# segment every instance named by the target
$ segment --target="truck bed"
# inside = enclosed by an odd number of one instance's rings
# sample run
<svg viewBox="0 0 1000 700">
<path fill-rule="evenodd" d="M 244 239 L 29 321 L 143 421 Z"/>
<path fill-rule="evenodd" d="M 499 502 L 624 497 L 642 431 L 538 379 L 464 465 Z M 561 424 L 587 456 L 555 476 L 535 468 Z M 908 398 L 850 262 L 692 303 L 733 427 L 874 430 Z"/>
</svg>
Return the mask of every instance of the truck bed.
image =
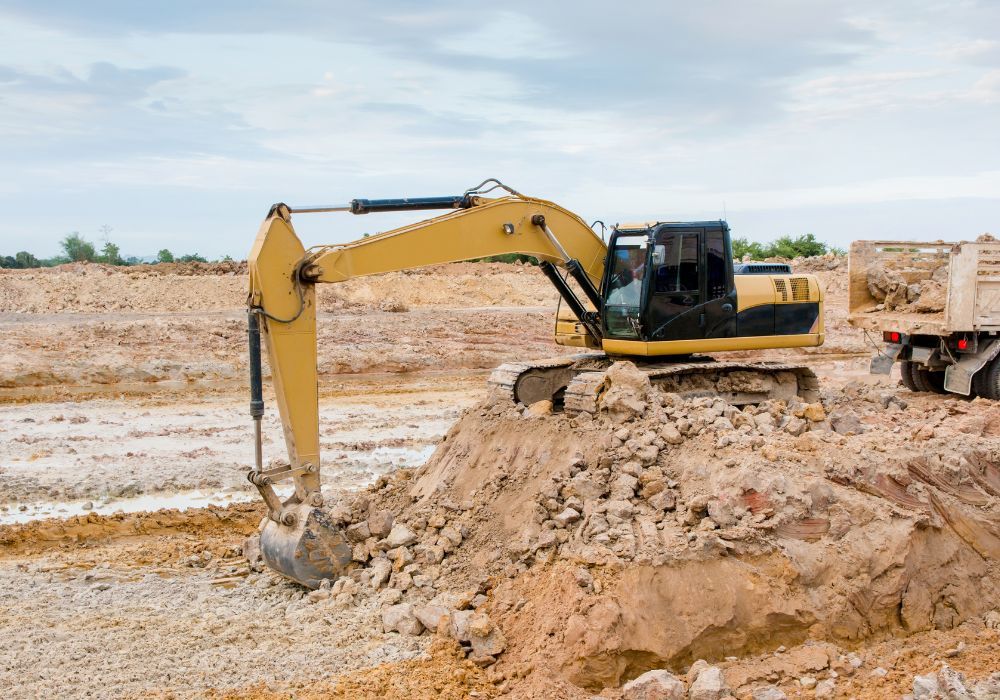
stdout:
<svg viewBox="0 0 1000 700">
<path fill-rule="evenodd" d="M 898 331 L 903 333 L 945 336 L 959 332 L 1000 330 L 1000 243 L 987 234 L 975 242 L 856 241 L 851 245 L 848 262 L 849 282 L 849 324 L 872 331 Z"/>
</svg>

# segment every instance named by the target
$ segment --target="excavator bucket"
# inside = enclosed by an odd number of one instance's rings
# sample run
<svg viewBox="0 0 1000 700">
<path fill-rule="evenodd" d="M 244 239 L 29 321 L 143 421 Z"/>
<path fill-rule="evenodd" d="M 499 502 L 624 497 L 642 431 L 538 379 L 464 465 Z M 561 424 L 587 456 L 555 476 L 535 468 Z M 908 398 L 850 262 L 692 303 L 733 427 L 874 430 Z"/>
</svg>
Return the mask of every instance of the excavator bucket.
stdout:
<svg viewBox="0 0 1000 700">
<path fill-rule="evenodd" d="M 260 536 L 261 555 L 269 567 L 311 589 L 318 589 L 324 579 L 334 580 L 345 574 L 352 559 L 352 548 L 341 530 L 333 525 L 326 513 L 320 509 L 301 503 L 286 510 L 295 517 L 293 525 L 284 525 L 269 519 Z"/>
</svg>

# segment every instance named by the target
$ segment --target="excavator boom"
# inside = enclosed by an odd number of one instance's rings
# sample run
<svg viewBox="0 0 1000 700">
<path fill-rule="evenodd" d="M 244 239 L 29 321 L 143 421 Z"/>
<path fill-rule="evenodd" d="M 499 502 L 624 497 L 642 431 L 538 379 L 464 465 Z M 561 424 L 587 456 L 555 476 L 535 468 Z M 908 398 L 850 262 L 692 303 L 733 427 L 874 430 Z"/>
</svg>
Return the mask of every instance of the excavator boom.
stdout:
<svg viewBox="0 0 1000 700">
<path fill-rule="evenodd" d="M 292 207 L 277 203 L 261 226 L 248 259 L 250 286 L 248 300 L 251 376 L 251 414 L 255 422 L 256 464 L 248 476 L 267 504 L 269 520 L 260 538 L 263 558 L 273 568 L 312 588 L 325 578 L 336 578 L 350 561 L 350 548 L 340 533 L 326 522 L 321 507 L 315 285 L 436 264 L 513 253 L 535 256 L 591 336 L 600 333 L 595 310 L 607 252 L 605 244 L 581 218 L 555 204 L 515 193 L 490 200 L 471 191 L 459 197 L 385 200 L 355 200 L 345 207 Z M 340 245 L 322 246 L 306 251 L 291 225 L 291 213 L 333 211 L 356 213 L 442 208 L 453 209 L 444 215 Z M 263 412 L 258 327 L 268 358 L 289 459 L 287 465 L 264 470 L 260 447 L 260 420 Z M 556 266 L 567 269 L 587 298 L 578 298 Z M 294 483 L 294 494 L 281 500 L 273 485 L 289 480 Z M 595 347 L 599 337 L 589 339 Z"/>
</svg>

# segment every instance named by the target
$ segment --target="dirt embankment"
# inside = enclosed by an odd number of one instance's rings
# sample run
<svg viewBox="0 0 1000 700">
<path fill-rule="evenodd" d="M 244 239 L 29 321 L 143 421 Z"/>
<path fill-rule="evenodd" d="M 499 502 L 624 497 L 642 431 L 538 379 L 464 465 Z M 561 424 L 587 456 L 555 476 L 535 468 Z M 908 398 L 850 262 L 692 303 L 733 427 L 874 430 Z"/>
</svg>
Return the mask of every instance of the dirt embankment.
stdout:
<svg viewBox="0 0 1000 700">
<path fill-rule="evenodd" d="M 76 263 L 48 269 L 0 270 L 0 312 L 41 313 L 90 313 L 112 311 L 137 312 L 198 312 L 238 310 L 245 307 L 247 291 L 246 263 L 143 265 L 123 268 L 98 264 Z M 456 263 L 351 280 L 337 285 L 319 285 L 318 292 L 320 312 L 350 308 L 356 310 L 400 310 L 430 307 L 466 308 L 482 306 L 547 307 L 555 304 L 557 294 L 538 269 L 530 265 L 489 263 Z"/>
</svg>

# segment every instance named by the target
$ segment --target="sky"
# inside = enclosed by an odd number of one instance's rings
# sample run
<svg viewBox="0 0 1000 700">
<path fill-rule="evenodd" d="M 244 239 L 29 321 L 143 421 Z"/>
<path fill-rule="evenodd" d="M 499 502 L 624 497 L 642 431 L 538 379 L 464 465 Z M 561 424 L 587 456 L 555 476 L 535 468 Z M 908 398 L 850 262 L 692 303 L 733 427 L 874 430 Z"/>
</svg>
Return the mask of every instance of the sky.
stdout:
<svg viewBox="0 0 1000 700">
<path fill-rule="evenodd" d="M 236 0 L 149 2 L 102 0 L 0 0 L 0 255 L 26 249 L 42 257 L 59 253 L 59 240 L 74 231 L 99 243 L 106 225 L 125 255 L 150 256 L 164 246 L 177 254 L 244 257 L 270 204 L 343 204 L 351 199 L 458 194 L 488 177 L 499 178 L 521 192 L 557 202 L 589 221 L 729 219 L 735 235 L 758 240 L 808 233 L 843 248 L 857 238 L 965 239 L 1000 230 L 1000 3 L 986 0 L 789 0 L 611 3 L 588 0 L 491 4 L 390 0 L 371 3 Z M 421 218 L 411 215 L 301 214 L 293 220 L 306 245 L 342 242 Z"/>
</svg>

